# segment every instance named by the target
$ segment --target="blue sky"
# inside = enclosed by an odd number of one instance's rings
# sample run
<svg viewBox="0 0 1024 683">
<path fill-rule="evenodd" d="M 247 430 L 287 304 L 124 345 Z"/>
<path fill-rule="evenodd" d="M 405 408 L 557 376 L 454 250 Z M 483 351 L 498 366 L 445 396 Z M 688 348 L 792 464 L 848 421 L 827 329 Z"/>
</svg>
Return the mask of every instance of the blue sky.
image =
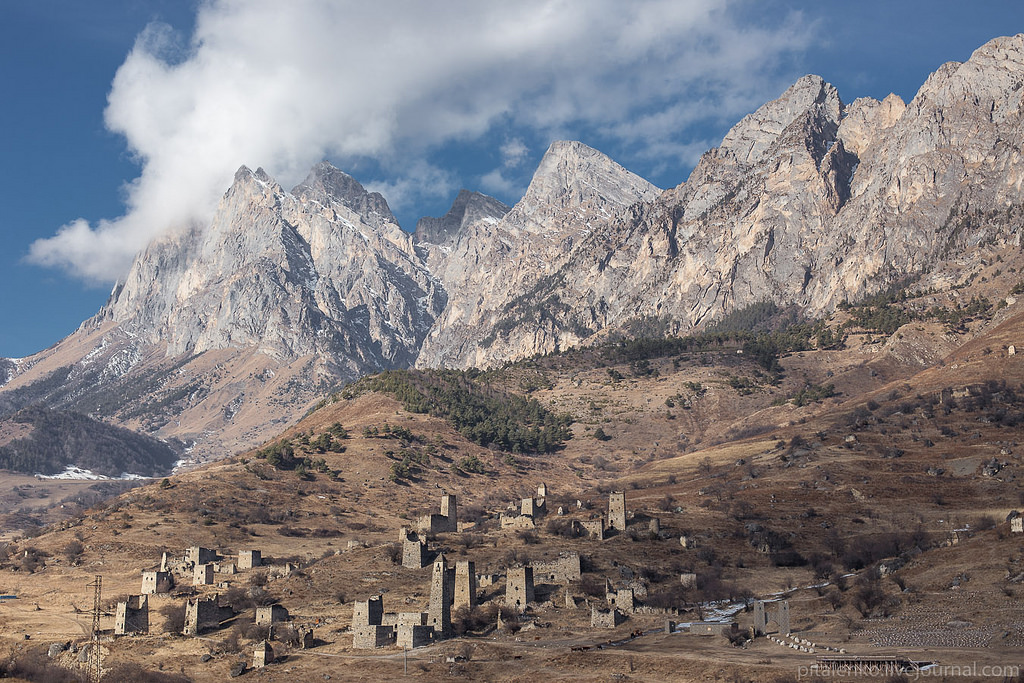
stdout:
<svg viewBox="0 0 1024 683">
<path fill-rule="evenodd" d="M 461 186 L 479 190 L 514 204 L 551 139 L 581 139 L 663 188 L 683 182 L 699 154 L 717 143 L 732 124 L 805 73 L 818 73 L 837 87 L 844 101 L 894 92 L 909 100 L 930 72 L 946 61 L 961 61 L 992 37 L 1024 31 L 1024 2 L 824 2 L 665 0 L 498 3 L 456 0 L 441 4 L 394 0 L 374 4 L 336 0 L 208 0 L 4 1 L 0 32 L 3 145 L 0 166 L 0 356 L 23 357 L 57 342 L 103 305 L 115 277 L 151 237 L 175 223 L 205 218 L 238 165 L 263 166 L 288 187 L 324 157 L 385 194 L 406 230 L 422 215 L 442 215 Z"/>
</svg>

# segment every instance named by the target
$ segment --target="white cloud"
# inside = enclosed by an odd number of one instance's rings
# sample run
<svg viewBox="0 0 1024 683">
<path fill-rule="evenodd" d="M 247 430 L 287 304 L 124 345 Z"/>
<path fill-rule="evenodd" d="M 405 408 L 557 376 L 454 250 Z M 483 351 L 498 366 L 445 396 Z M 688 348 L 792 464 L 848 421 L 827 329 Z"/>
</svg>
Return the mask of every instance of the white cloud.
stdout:
<svg viewBox="0 0 1024 683">
<path fill-rule="evenodd" d="M 494 169 L 480 177 L 480 186 L 482 190 L 504 201 L 514 201 L 510 198 L 521 196 L 525 190 L 525 183 L 519 182 L 515 179 L 507 178 L 500 168 Z"/>
<path fill-rule="evenodd" d="M 508 168 L 514 168 L 520 166 L 526 159 L 529 153 L 528 147 L 518 138 L 514 138 L 506 141 L 501 147 L 500 151 L 502 159 L 502 165 Z"/>
<path fill-rule="evenodd" d="M 405 167 L 401 174 L 390 180 L 364 183 L 366 190 L 379 192 L 386 198 L 389 205 L 395 212 L 414 206 L 416 202 L 425 199 L 447 198 L 458 189 L 458 185 L 451 172 L 437 167 L 423 161 L 417 160 Z"/>
<path fill-rule="evenodd" d="M 105 118 L 109 129 L 122 135 L 141 165 L 140 176 L 127 185 L 126 215 L 91 226 L 80 220 L 33 244 L 29 258 L 102 282 L 122 275 L 135 253 L 168 227 L 207 218 L 239 165 L 262 166 L 286 185 L 301 179 L 312 165 L 326 156 L 341 162 L 370 156 L 391 178 L 377 186 L 411 199 L 459 183 L 425 163 L 429 151 L 445 143 L 478 140 L 498 126 L 512 131 L 501 151 L 503 164 L 511 169 L 528 154 L 516 130 L 542 136 L 553 131 L 596 131 L 641 151 L 686 146 L 685 128 L 703 117 L 742 114 L 748 101 L 760 102 L 781 92 L 772 78 L 775 60 L 807 44 L 807 27 L 797 14 L 769 29 L 739 17 L 753 2 L 710 0 L 453 0 L 442 3 L 396 0 L 371 3 L 339 0 L 211 0 L 200 4 L 194 36 L 182 41 L 165 26 L 155 25 L 142 34 L 114 78 Z M 499 172 L 486 182 L 511 188 Z M 685 104 L 699 97 L 700 108 Z"/>
</svg>

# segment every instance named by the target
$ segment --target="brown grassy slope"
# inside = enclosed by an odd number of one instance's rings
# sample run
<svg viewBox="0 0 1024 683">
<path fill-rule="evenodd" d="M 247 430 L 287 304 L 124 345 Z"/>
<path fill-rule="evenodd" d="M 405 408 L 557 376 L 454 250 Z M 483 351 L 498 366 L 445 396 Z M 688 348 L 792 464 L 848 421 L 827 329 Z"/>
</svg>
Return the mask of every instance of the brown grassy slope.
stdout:
<svg viewBox="0 0 1024 683">
<path fill-rule="evenodd" d="M 840 352 L 802 353 L 785 358 L 786 377 L 778 387 L 762 384 L 740 397 L 728 377 L 756 377 L 755 365 L 723 350 L 709 367 L 706 356 L 656 361 L 659 377 L 630 377 L 628 365 L 616 365 L 625 378 L 612 382 L 606 367 L 580 365 L 568 371 L 519 366 L 493 379 L 513 387 L 544 375 L 548 383 L 532 393 L 550 407 L 576 414 L 575 438 L 554 456 L 518 456 L 515 464 L 462 438 L 440 419 L 406 413 L 393 399 L 372 394 L 326 406 L 280 436 L 295 441 L 340 423 L 351 432 L 343 453 L 316 454 L 338 478 L 317 472 L 311 481 L 272 468 L 249 454 L 172 477 L 170 489 L 155 483 L 127 494 L 74 526 L 17 543 L 18 553 L 33 547 L 52 554 L 34 574 L 6 561 L 0 583 L 23 597 L 7 605 L 0 636 L 11 644 L 27 633 L 38 639 L 67 639 L 83 632 L 89 617 L 73 611 L 90 604 L 89 579 L 100 572 L 108 597 L 137 591 L 140 570 L 154 567 L 163 549 L 178 552 L 194 542 L 231 552 L 256 546 L 273 558 L 302 561 L 300 572 L 267 581 L 264 587 L 303 623 L 315 623 L 324 644 L 312 653 L 295 652 L 263 676 L 267 681 L 331 675 L 333 680 L 401 674 L 400 662 L 351 651 L 347 630 L 352 601 L 384 590 L 387 610 L 415 610 L 426 605 L 428 569 L 405 571 L 392 563 L 387 545 L 419 513 L 436 509 L 441 490 L 456 492 L 465 515 L 484 519 L 545 482 L 574 519 L 600 514 L 609 488 L 624 488 L 634 517 L 632 532 L 601 542 L 555 536 L 544 523 L 533 535 L 497 530 L 491 522 L 474 533 L 442 536 L 432 544 L 452 559 L 473 559 L 479 571 L 499 571 L 515 562 L 555 556 L 561 550 L 576 550 L 586 558 L 586 584 L 573 589 L 579 597 L 607 579 L 624 586 L 630 572 L 644 584 L 652 601 L 744 593 L 763 595 L 816 582 L 887 556 L 906 554 L 897 573 L 907 592 L 889 577 L 879 583 L 885 600 L 875 607 L 861 606 L 856 578 L 848 578 L 834 609 L 829 587 L 794 592 L 794 624 L 806 637 L 871 655 L 898 643 L 923 657 L 1004 661 L 1016 652 L 1024 635 L 1017 583 L 1024 546 L 1001 524 L 981 530 L 1021 504 L 1015 426 L 996 413 L 1021 410 L 1006 388 L 976 389 L 984 382 L 1003 379 L 1012 389 L 1024 381 L 1019 363 L 1002 351 L 1024 328 L 1017 315 L 952 355 L 942 367 L 916 373 L 912 364 L 867 345 Z M 589 629 L 589 612 L 537 608 L 538 621 L 553 625 L 519 637 L 468 640 L 477 650 L 465 675 L 488 680 L 533 680 L 542 673 L 556 680 L 592 680 L 613 671 L 650 680 L 677 680 L 680 657 L 696 679 L 711 673 L 771 681 L 807 659 L 761 640 L 749 651 L 732 650 L 716 640 L 641 640 L 613 653 L 569 653 L 569 645 L 603 641 L 609 635 Z M 205 680 L 221 680 L 234 657 L 228 629 L 204 641 L 152 638 L 121 639 L 110 647 L 110 661 L 133 659 Z M 436 444 L 438 451 L 406 485 L 387 480 L 401 443 L 362 436 L 362 428 L 386 423 L 408 427 L 417 436 L 410 449 Z M 835 380 L 840 396 L 806 406 L 772 405 L 808 384 Z M 426 681 L 450 672 L 429 660 L 436 649 L 414 654 L 411 674 Z M 487 474 L 459 476 L 451 466 L 470 454 L 485 462 Z M 679 571 L 699 573 L 704 593 L 677 594 Z M 62 552 L 78 533 L 86 550 L 74 567 Z M 660 517 L 664 539 L 648 538 L 644 516 Z M 950 530 L 972 526 L 957 546 L 943 547 Z M 636 616 L 619 630 L 659 624 L 659 618 Z M 792 552 L 814 564 L 788 568 L 781 552 Z M 234 586 L 252 586 L 251 573 L 225 578 Z M 990 475 L 983 470 L 994 456 L 1003 467 Z M 612 437 L 608 442 L 590 436 L 599 425 Z M 699 397 L 687 394 L 695 381 L 707 390 Z M 696 548 L 683 549 L 678 536 L 693 538 Z M 206 664 L 198 656 L 211 648 L 218 654 Z M 765 539 L 782 547 L 764 553 Z M 953 389 L 950 402 L 940 399 L 945 387 Z M 349 540 L 372 546 L 349 549 Z"/>
</svg>

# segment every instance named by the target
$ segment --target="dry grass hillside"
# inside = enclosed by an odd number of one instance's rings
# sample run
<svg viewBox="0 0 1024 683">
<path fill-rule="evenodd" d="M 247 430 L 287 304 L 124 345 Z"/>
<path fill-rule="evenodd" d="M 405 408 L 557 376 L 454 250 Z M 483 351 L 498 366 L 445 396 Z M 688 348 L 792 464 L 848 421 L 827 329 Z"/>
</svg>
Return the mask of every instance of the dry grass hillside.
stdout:
<svg viewBox="0 0 1024 683">
<path fill-rule="evenodd" d="M 103 577 L 102 664 L 109 680 L 225 680 L 267 632 L 252 624 L 256 605 L 279 602 L 292 616 L 272 642 L 279 661 L 244 676 L 269 681 L 464 678 L 468 680 L 792 680 L 829 647 L 860 655 L 897 655 L 945 664 L 1024 665 L 1024 535 L 1011 533 L 1007 514 L 1024 506 L 1020 435 L 1024 417 L 1024 354 L 1009 354 L 1024 337 L 1024 317 L 1016 303 L 956 320 L 915 319 L 888 333 L 847 326 L 844 343 L 783 352 L 780 372 L 769 370 L 735 339 L 664 353 L 647 349 L 639 358 L 596 349 L 543 358 L 475 376 L 473 383 L 534 398 L 554 415 L 571 415 L 572 438 L 549 454 L 510 453 L 476 444 L 443 418 L 411 411 L 394 394 L 352 390 L 327 401 L 265 447 L 142 486 L 10 543 L 0 563 L 0 593 L 19 596 L 0 603 L 0 644 L 8 672 L 28 678 L 83 674 L 88 658 L 69 651 L 47 657 L 51 643 L 87 643 L 95 576 Z M 352 602 L 382 593 L 387 612 L 427 609 L 431 568 L 403 569 L 397 531 L 438 508 L 443 491 L 456 494 L 464 532 L 429 534 L 429 547 L 451 562 L 473 560 L 478 574 L 500 576 L 494 585 L 480 587 L 481 607 L 455 620 L 460 637 L 410 651 L 352 649 Z M 151 597 L 151 634 L 112 637 L 114 604 L 140 589 L 141 572 L 158 568 L 162 552 L 180 555 L 193 544 L 215 549 L 230 563 L 241 550 L 261 549 L 268 567 L 216 575 L 216 585 L 194 587 L 183 581 L 172 595 Z M 744 630 L 754 619 L 743 603 L 782 596 L 789 598 L 794 635 L 817 644 L 816 653 L 802 652 L 761 637 L 737 647 L 724 638 L 661 632 L 666 617 L 682 622 L 711 618 L 728 602 Z M 494 630 L 507 568 L 555 559 L 561 552 L 579 553 L 583 576 L 567 585 L 538 582 L 536 602 L 520 615 L 505 611 L 506 630 Z M 231 604 L 237 615 L 194 639 L 171 633 L 193 591 Z M 590 606 L 604 605 L 606 584 L 633 589 L 641 609 L 614 629 L 592 628 Z M 575 536 L 572 521 L 591 522 L 607 512 L 608 492 L 625 491 L 630 526 L 604 540 Z M 547 514 L 531 529 L 501 529 L 497 517 L 547 485 Z M 292 627 L 313 627 L 316 647 L 302 650 L 290 642 Z M 829 334 L 865 311 L 851 308 L 828 321 Z M 907 311 L 936 294 L 899 302 Z M 681 574 L 695 574 L 693 586 L 681 583 Z"/>
</svg>

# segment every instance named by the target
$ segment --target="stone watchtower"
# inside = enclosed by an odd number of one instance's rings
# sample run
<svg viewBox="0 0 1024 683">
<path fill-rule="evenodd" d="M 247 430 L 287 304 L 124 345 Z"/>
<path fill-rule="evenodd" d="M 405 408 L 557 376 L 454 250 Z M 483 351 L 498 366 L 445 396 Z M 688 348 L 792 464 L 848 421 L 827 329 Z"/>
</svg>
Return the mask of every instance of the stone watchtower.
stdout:
<svg viewBox="0 0 1024 683">
<path fill-rule="evenodd" d="M 477 585 L 474 562 L 470 561 L 461 561 L 456 563 L 455 572 L 455 581 L 453 601 L 453 610 L 465 606 L 471 609 L 477 604 L 476 597 Z"/>
<path fill-rule="evenodd" d="M 353 626 L 381 625 L 383 618 L 383 607 L 382 596 L 378 595 L 369 598 L 365 601 L 355 601 L 353 608 L 353 615 L 352 622 Z"/>
<path fill-rule="evenodd" d="M 535 601 L 533 573 L 532 567 L 519 567 L 517 568 L 509 568 L 507 572 L 506 595 L 506 604 L 521 611 L 525 608 L 527 604 Z"/>
<path fill-rule="evenodd" d="M 442 495 L 440 512 L 441 516 L 447 519 L 445 531 L 454 532 L 458 532 L 458 515 L 457 500 L 455 494 L 446 494 Z"/>
<path fill-rule="evenodd" d="M 434 563 L 431 580 L 431 589 L 428 613 L 428 625 L 434 628 L 435 637 L 440 638 L 448 637 L 451 633 L 451 610 L 453 598 L 455 580 L 455 571 L 447 568 L 444 556 L 440 554 Z"/>
<path fill-rule="evenodd" d="M 608 529 L 615 529 L 619 531 L 626 531 L 626 515 L 625 492 L 612 492 L 609 497 L 608 524 Z"/>
</svg>

